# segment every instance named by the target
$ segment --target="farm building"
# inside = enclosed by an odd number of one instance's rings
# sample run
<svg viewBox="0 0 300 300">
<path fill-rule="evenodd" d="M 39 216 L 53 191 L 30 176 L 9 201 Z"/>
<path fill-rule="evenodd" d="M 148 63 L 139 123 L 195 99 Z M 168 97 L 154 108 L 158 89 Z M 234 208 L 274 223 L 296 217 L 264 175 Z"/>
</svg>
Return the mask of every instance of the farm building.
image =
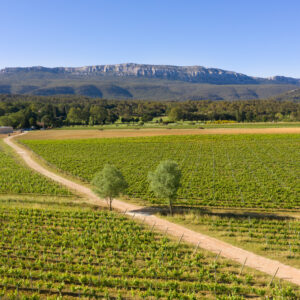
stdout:
<svg viewBox="0 0 300 300">
<path fill-rule="evenodd" d="M 12 127 L 4 126 L 0 126 L 0 134 L 6 134 L 13 133 L 13 129 Z"/>
</svg>

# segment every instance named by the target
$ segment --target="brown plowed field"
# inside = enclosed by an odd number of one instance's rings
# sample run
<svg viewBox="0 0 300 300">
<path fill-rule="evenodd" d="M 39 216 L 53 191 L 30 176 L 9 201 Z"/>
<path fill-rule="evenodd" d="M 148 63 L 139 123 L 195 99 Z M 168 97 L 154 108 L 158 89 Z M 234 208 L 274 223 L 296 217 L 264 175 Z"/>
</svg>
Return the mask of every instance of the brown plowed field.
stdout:
<svg viewBox="0 0 300 300">
<path fill-rule="evenodd" d="M 94 138 L 107 138 L 130 137 L 158 136 L 173 135 L 192 135 L 215 134 L 300 134 L 300 127 L 296 128 L 230 128 L 208 129 L 138 129 L 104 130 L 55 130 L 35 131 L 21 137 L 27 139 L 71 139 Z"/>
</svg>

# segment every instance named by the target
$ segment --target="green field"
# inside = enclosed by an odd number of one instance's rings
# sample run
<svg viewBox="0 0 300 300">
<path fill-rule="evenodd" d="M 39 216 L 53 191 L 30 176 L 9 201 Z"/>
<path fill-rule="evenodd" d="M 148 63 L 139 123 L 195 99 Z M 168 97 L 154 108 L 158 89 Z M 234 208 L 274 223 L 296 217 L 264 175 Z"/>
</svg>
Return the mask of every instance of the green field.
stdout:
<svg viewBox="0 0 300 300">
<path fill-rule="evenodd" d="M 245 268 L 240 275 L 241 266 L 231 261 L 220 258 L 215 261 L 216 255 L 200 249 L 194 254 L 194 249 L 152 231 L 150 227 L 137 223 L 121 214 L 112 213 L 61 197 L 51 198 L 31 197 L 26 199 L 1 196 L 0 203 L 1 240 L 0 245 L 0 293 L 6 297 L 13 298 L 27 297 L 54 298 L 60 296 L 64 298 L 149 299 L 233 299 L 253 298 L 299 299 L 299 288 L 277 280 L 269 288 L 270 276 Z M 178 162 L 183 173 L 182 186 L 179 190 L 176 213 L 170 220 L 262 255 L 299 268 L 299 235 L 300 227 L 299 218 L 293 218 L 291 212 L 300 209 L 300 170 L 299 135 L 291 134 L 263 135 L 246 135 L 159 136 L 155 137 L 59 140 L 26 140 L 19 140 L 52 165 L 69 174 L 87 182 L 108 162 L 114 164 L 121 169 L 129 184 L 128 195 L 126 199 L 160 207 L 165 204 L 165 200 L 156 198 L 148 189 L 147 174 L 149 170 L 154 170 L 161 160 L 170 158 Z M 276 213 L 282 209 L 282 216 Z"/>
<path fill-rule="evenodd" d="M 214 207 L 294 209 L 300 208 L 300 135 L 257 135 L 219 135 L 185 136 L 169 136 L 134 138 L 87 139 L 79 140 L 50 140 L 23 140 L 22 142 L 50 163 L 60 169 L 89 182 L 97 171 L 101 170 L 106 163 L 111 163 L 120 168 L 129 184 L 128 194 L 129 198 L 141 199 L 148 204 L 163 204 L 165 200 L 156 198 L 148 189 L 147 174 L 149 170 L 154 170 L 161 160 L 170 159 L 177 161 L 183 173 L 182 184 L 178 194 L 177 205 L 186 206 L 207 206 Z"/>
<path fill-rule="evenodd" d="M 71 205 L 62 202 L 40 203 L 33 209 L 29 201 L 0 201 L 0 220 L 1 226 L 0 237 L 0 295 L 12 299 L 55 299 L 59 296 L 66 298 L 138 299 L 233 299 L 275 297 L 282 297 L 286 299 L 296 299 L 300 290 L 283 282 L 279 285 L 277 278 L 271 287 L 267 286 L 272 277 L 246 268 L 240 274 L 241 266 L 233 262 L 221 258 L 200 249 L 194 253 L 195 249 L 164 237 L 122 215 L 100 210 L 92 207 Z"/>
<path fill-rule="evenodd" d="M 267 213 L 257 213 L 245 212 L 241 213 L 218 211 L 220 210 L 210 211 L 193 210 L 177 213 L 174 217 L 166 216 L 170 221 L 178 223 L 195 230 L 228 242 L 234 245 L 256 253 L 282 262 L 300 269 L 300 219 L 292 216 L 284 215 L 278 215 Z"/>
<path fill-rule="evenodd" d="M 65 196 L 70 195 L 70 192 L 61 186 L 46 178 L 39 175 L 28 169 L 28 167 L 23 166 L 16 158 L 12 151 L 5 145 L 0 138 L 0 194 L 29 194 L 52 195 L 58 195 Z"/>
</svg>

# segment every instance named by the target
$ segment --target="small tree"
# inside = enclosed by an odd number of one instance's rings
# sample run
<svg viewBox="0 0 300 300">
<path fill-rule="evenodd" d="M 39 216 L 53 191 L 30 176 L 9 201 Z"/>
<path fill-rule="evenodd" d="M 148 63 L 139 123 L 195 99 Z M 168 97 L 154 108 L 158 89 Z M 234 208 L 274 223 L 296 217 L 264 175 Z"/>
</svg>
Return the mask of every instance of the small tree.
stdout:
<svg viewBox="0 0 300 300">
<path fill-rule="evenodd" d="M 159 197 L 166 198 L 169 200 L 169 204 L 170 214 L 173 215 L 173 202 L 176 198 L 177 191 L 180 185 L 181 172 L 176 162 L 169 160 L 161 162 L 157 168 L 154 172 L 149 172 L 148 177 L 150 184 L 150 189 Z"/>
<path fill-rule="evenodd" d="M 175 107 L 171 108 L 171 109 L 168 114 L 169 120 L 174 122 L 182 120 L 184 117 L 184 112 L 182 108 L 178 107 Z"/>
<path fill-rule="evenodd" d="M 115 166 L 111 165 L 105 165 L 102 171 L 96 173 L 91 183 L 95 186 L 95 192 L 100 196 L 106 199 L 108 205 L 110 210 L 112 210 L 112 203 L 113 199 L 123 193 L 128 186 L 122 174 Z"/>
</svg>

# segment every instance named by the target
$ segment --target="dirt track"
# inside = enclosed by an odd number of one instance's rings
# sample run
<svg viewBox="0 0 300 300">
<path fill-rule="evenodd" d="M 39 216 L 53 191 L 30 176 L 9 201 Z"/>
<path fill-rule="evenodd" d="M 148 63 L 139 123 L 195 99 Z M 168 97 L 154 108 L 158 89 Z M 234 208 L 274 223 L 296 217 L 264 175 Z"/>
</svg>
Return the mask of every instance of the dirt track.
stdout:
<svg viewBox="0 0 300 300">
<path fill-rule="evenodd" d="M 183 241 L 196 245 L 200 242 L 200 247 L 217 253 L 221 252 L 221 256 L 234 260 L 242 264 L 247 258 L 246 266 L 253 268 L 271 275 L 274 275 L 278 267 L 277 277 L 280 278 L 285 279 L 295 284 L 300 285 L 300 270 L 283 264 L 277 261 L 266 258 L 236 247 L 224 242 L 200 233 L 195 232 L 184 227 L 156 217 L 140 212 L 142 211 L 142 207 L 123 202 L 118 200 L 113 200 L 113 208 L 122 211 L 126 210 L 128 215 L 134 215 L 134 218 L 142 219 L 151 226 L 155 224 L 155 228 L 165 231 L 168 227 L 168 233 L 174 236 L 178 237 L 183 235 Z M 14 149 L 26 163 L 29 167 L 46 176 L 85 196 L 89 199 L 89 202 L 98 205 L 103 205 L 103 201 L 88 188 L 72 181 L 64 178 L 44 168 L 31 158 L 30 151 L 25 150 L 11 141 L 15 136 L 4 138 L 4 142 Z"/>
<path fill-rule="evenodd" d="M 31 132 L 24 138 L 31 139 L 68 139 L 91 138 L 103 138 L 126 137 L 134 137 L 155 136 L 178 135 L 196 135 L 219 134 L 300 134 L 300 127 L 295 127 L 293 128 L 230 128 L 208 129 L 144 129 L 136 130 L 132 129 L 110 130 L 53 130 L 37 131 Z"/>
</svg>

